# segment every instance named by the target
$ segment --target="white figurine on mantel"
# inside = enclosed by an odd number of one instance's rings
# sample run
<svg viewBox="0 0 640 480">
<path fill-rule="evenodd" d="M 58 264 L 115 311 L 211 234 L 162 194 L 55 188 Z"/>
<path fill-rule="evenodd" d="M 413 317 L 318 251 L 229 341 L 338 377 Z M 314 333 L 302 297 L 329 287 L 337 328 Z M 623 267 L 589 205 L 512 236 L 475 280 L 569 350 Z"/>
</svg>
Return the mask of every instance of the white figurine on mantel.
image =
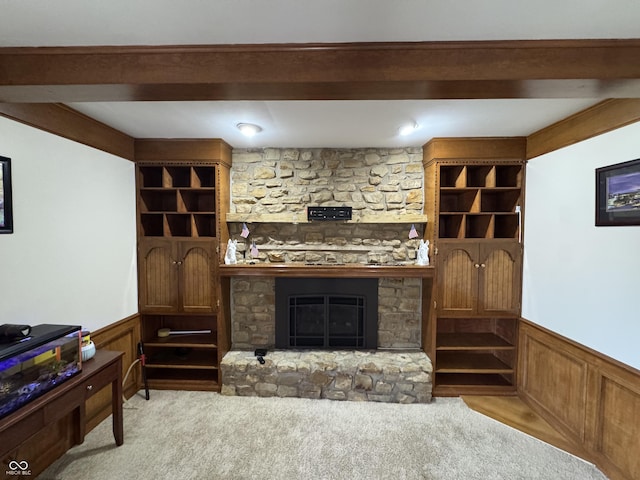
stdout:
<svg viewBox="0 0 640 480">
<path fill-rule="evenodd" d="M 416 260 L 417 265 L 425 266 L 429 266 L 429 258 L 428 254 L 429 250 L 429 240 L 423 241 L 425 240 L 420 240 L 419 247 L 417 253 L 417 262 Z"/>
<path fill-rule="evenodd" d="M 237 240 L 233 240 L 229 239 L 227 245 L 226 253 L 224 258 L 225 264 L 237 264 L 236 252 L 237 248 Z"/>
</svg>

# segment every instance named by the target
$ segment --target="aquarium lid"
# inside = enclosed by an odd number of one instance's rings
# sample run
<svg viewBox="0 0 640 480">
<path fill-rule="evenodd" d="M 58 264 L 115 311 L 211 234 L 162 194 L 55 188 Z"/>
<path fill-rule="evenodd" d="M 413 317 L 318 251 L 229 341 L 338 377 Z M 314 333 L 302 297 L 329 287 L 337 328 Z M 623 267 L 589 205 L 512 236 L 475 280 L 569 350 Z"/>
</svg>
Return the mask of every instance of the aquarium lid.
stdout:
<svg viewBox="0 0 640 480">
<path fill-rule="evenodd" d="M 29 335 L 23 338 L 18 339 L 9 343 L 0 344 L 0 361 L 10 358 L 30 350 L 34 348 L 45 344 L 51 341 L 81 330 L 81 326 L 60 325 L 52 324 L 40 324 L 32 327 Z"/>
</svg>

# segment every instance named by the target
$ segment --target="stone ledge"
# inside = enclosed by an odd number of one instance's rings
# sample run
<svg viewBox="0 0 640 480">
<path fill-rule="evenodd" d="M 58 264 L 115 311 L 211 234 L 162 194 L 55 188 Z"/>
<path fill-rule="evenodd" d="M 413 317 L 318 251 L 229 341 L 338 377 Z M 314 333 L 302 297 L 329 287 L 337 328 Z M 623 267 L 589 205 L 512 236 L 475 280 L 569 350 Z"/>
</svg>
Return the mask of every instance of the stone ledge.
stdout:
<svg viewBox="0 0 640 480">
<path fill-rule="evenodd" d="M 221 363 L 222 383 L 221 394 L 226 395 L 278 397 L 321 398 L 336 400 L 371 401 L 394 403 L 427 403 L 431 402 L 432 382 L 432 365 L 427 355 L 420 351 L 333 351 L 313 350 L 309 351 L 278 350 L 270 352 L 264 357 L 265 363 L 261 365 L 251 351 L 232 351 L 227 353 Z"/>
</svg>

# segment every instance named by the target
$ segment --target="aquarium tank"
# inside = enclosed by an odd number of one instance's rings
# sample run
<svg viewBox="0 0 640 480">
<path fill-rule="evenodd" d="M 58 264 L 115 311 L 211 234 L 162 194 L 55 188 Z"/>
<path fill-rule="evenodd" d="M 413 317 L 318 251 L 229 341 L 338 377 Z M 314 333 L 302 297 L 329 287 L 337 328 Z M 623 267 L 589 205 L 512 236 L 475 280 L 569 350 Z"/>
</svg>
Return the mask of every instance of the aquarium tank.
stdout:
<svg viewBox="0 0 640 480">
<path fill-rule="evenodd" d="M 44 324 L 26 328 L 26 336 L 0 337 L 0 418 L 10 414 L 79 373 L 82 369 L 81 343 L 82 339 L 80 326 Z"/>
</svg>

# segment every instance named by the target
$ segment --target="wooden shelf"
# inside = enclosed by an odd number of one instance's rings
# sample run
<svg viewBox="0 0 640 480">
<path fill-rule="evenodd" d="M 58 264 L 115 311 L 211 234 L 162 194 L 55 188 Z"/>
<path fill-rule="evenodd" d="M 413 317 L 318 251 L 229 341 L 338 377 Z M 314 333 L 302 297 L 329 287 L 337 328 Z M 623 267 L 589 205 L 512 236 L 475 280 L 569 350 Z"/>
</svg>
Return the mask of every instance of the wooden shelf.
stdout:
<svg viewBox="0 0 640 480">
<path fill-rule="evenodd" d="M 292 224 L 323 223 L 321 222 L 308 222 L 306 212 L 298 213 L 264 214 L 250 214 L 226 213 L 226 222 L 233 223 L 281 223 Z M 362 215 L 355 211 L 351 220 L 337 222 L 341 223 L 385 224 L 427 224 L 427 216 L 423 214 L 403 214 L 383 213 L 372 215 Z"/>
<path fill-rule="evenodd" d="M 475 387 L 476 386 L 513 386 L 512 382 L 502 375 L 496 374 L 475 374 L 463 373 L 459 374 L 453 373 L 452 374 L 447 373 L 438 375 L 438 385 L 463 386 Z"/>
<path fill-rule="evenodd" d="M 435 268 L 431 266 L 403 265 L 373 265 L 355 264 L 331 265 L 282 264 L 270 263 L 253 264 L 219 265 L 219 275 L 225 277 L 248 276 L 275 277 L 324 277 L 332 278 L 336 277 L 359 278 L 433 278 L 435 274 Z"/>
<path fill-rule="evenodd" d="M 202 334 L 192 335 L 174 335 L 167 337 L 157 337 L 148 341 L 144 342 L 145 347 L 172 348 L 178 348 L 182 347 L 187 348 L 217 348 L 216 340 L 217 336 L 214 334 L 206 335 Z"/>
<path fill-rule="evenodd" d="M 146 352 L 147 358 L 146 368 L 178 369 L 217 370 L 217 353 L 215 349 L 208 350 L 198 349 L 185 349 L 184 355 L 168 349 L 156 350 L 148 347 Z"/>
<path fill-rule="evenodd" d="M 151 369 L 147 370 L 147 376 L 150 389 L 186 390 L 215 391 L 220 391 L 219 376 L 218 370 L 193 370 L 161 369 Z"/>
<path fill-rule="evenodd" d="M 516 347 L 497 335 L 491 333 L 472 332 L 468 333 L 438 333 L 436 343 L 436 350 L 441 351 L 487 350 L 512 350 Z"/>
<path fill-rule="evenodd" d="M 490 353 L 449 352 L 442 352 L 437 355 L 436 366 L 436 374 L 447 373 L 463 373 L 504 374 L 512 374 L 514 369 Z"/>
</svg>

